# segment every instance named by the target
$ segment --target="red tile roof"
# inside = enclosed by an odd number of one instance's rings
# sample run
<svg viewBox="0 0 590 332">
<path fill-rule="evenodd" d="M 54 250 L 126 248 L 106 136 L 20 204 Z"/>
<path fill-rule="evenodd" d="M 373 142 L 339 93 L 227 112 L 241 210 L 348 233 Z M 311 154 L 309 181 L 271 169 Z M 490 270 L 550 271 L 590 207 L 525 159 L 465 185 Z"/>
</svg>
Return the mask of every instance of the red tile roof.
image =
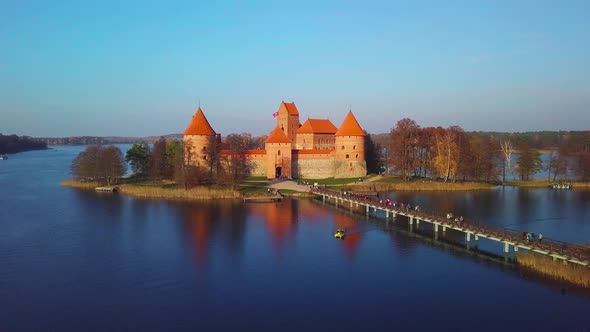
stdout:
<svg viewBox="0 0 590 332">
<path fill-rule="evenodd" d="M 350 110 L 348 113 L 335 135 L 338 136 L 366 136 L 360 125 Z"/>
<path fill-rule="evenodd" d="M 330 120 L 326 119 L 307 119 L 301 127 L 297 131 L 297 133 L 306 133 L 327 134 L 335 134 L 338 130 L 334 124 Z"/>
<path fill-rule="evenodd" d="M 299 113 L 297 108 L 294 102 L 288 103 L 282 101 L 282 105 L 285 105 L 285 107 L 287 110 L 289 115 L 299 115 Z"/>
<path fill-rule="evenodd" d="M 269 134 L 269 135 L 267 139 L 266 138 L 265 143 L 293 143 L 278 126 Z"/>
<path fill-rule="evenodd" d="M 189 125 L 184 132 L 184 135 L 205 135 L 212 136 L 216 134 L 212 127 L 210 125 L 203 112 L 200 107 L 199 107 L 196 113 L 193 117 Z"/>
</svg>

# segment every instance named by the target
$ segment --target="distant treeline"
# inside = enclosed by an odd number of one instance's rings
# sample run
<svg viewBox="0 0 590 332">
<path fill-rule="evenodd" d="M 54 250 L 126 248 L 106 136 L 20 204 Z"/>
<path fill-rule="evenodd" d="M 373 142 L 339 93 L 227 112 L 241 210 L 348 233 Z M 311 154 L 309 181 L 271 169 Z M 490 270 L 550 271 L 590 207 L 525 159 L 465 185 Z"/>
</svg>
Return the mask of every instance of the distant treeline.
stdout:
<svg viewBox="0 0 590 332">
<path fill-rule="evenodd" d="M 4 135 L 0 134 L 0 154 L 14 153 L 33 150 L 38 150 L 47 149 L 47 145 L 44 141 L 26 136 L 8 135 Z"/>
<path fill-rule="evenodd" d="M 521 132 L 512 133 L 504 132 L 495 132 L 474 131 L 470 132 L 465 132 L 468 136 L 473 137 L 477 136 L 482 137 L 489 137 L 499 141 L 511 141 L 516 147 L 525 146 L 539 150 L 558 150 L 563 144 L 567 144 L 568 142 L 584 140 L 590 135 L 590 131 L 551 131 Z M 383 147 L 387 147 L 390 137 L 390 133 L 384 133 L 382 134 L 371 134 L 372 138 Z"/>
<path fill-rule="evenodd" d="M 160 136 L 138 137 L 129 137 L 107 136 L 103 137 L 99 136 L 74 136 L 70 137 L 43 137 L 38 139 L 47 143 L 47 145 L 99 145 L 122 144 L 148 143 L 153 144 L 160 138 Z M 183 135 L 177 134 L 163 136 L 169 139 L 181 139 Z"/>
</svg>

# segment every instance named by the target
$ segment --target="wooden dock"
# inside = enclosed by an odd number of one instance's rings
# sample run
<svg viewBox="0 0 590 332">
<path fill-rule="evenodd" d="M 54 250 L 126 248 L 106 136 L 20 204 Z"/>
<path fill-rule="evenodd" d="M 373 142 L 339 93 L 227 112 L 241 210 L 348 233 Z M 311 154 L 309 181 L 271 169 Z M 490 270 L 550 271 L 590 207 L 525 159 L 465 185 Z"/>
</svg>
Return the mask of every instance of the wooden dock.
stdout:
<svg viewBox="0 0 590 332">
<path fill-rule="evenodd" d="M 120 189 L 116 186 L 107 186 L 103 187 L 97 187 L 96 186 L 95 191 L 100 192 L 108 192 L 113 193 L 118 191 Z"/>
<path fill-rule="evenodd" d="M 281 194 L 277 191 L 277 193 L 273 196 L 256 196 L 244 197 L 243 200 L 245 202 L 253 202 L 251 203 L 257 202 L 261 202 L 259 203 L 266 202 L 279 202 L 283 200 L 283 195 Z"/>
<path fill-rule="evenodd" d="M 473 238 L 476 248 L 481 237 L 502 244 L 505 257 L 509 254 L 511 248 L 516 252 L 522 249 L 551 257 L 555 260 L 560 260 L 566 263 L 573 263 L 590 268 L 590 248 L 578 245 L 555 240 L 545 237 L 541 240 L 527 240 L 520 231 L 503 228 L 498 228 L 468 220 L 459 221 L 433 212 L 409 210 L 382 203 L 377 199 L 369 197 L 351 194 L 344 195 L 343 193 L 326 189 L 312 188 L 312 193 L 322 197 L 323 202 L 334 202 L 335 206 L 349 207 L 352 212 L 353 206 L 364 207 L 367 217 L 372 211 L 374 217 L 382 217 L 386 220 L 399 221 L 396 217 L 401 216 L 408 221 L 410 231 L 415 223 L 417 229 L 421 221 L 432 225 L 435 238 L 438 238 L 439 230 L 445 233 L 448 229 L 464 233 L 466 245 L 470 246 Z"/>
</svg>

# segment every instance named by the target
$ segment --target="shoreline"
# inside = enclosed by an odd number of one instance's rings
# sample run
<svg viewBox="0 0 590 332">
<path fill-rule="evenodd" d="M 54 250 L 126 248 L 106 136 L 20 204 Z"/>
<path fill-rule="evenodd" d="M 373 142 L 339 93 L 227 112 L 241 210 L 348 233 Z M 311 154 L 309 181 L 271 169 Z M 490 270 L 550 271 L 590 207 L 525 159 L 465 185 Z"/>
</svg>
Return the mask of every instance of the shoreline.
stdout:
<svg viewBox="0 0 590 332">
<path fill-rule="evenodd" d="M 507 181 L 503 184 L 493 184 L 481 182 L 442 182 L 425 180 L 419 181 L 402 181 L 396 178 L 391 177 L 387 178 L 369 179 L 360 183 L 350 183 L 326 184 L 330 187 L 353 192 L 385 192 L 390 191 L 423 192 L 463 192 L 489 190 L 502 186 L 508 186 L 528 188 L 549 188 L 550 181 L 544 180 L 516 181 Z M 261 186 L 257 183 L 253 185 L 242 185 L 240 190 L 233 190 L 226 188 L 198 186 L 187 190 L 163 184 L 129 183 L 124 183 L 117 186 L 121 193 L 130 196 L 143 199 L 158 199 L 182 201 L 222 199 L 237 199 L 254 195 L 264 196 L 267 185 Z M 101 185 L 96 182 L 84 182 L 71 179 L 60 182 L 61 186 L 76 188 L 86 190 L 93 190 Z M 590 189 L 590 182 L 572 182 L 573 189 Z M 286 195 L 291 196 L 305 196 L 304 191 L 299 194 L 287 190 Z M 253 187 L 253 192 L 243 193 L 243 188 Z M 323 183 L 322 179 L 317 182 Z"/>
</svg>

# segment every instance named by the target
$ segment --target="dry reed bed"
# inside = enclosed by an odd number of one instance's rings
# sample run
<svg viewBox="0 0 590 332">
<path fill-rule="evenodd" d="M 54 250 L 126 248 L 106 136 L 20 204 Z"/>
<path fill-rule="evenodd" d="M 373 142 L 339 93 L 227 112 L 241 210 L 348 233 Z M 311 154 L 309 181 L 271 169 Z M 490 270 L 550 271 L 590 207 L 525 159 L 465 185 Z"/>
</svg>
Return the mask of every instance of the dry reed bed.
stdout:
<svg viewBox="0 0 590 332">
<path fill-rule="evenodd" d="M 555 261 L 551 258 L 530 253 L 522 252 L 517 252 L 516 256 L 518 264 L 556 280 L 561 280 L 569 282 L 582 287 L 590 287 L 590 268 L 571 263 L 565 264 L 560 260 Z"/>
<path fill-rule="evenodd" d="M 62 186 L 71 187 L 81 189 L 94 189 L 99 186 L 99 182 L 83 182 L 76 180 L 67 180 L 60 182 L 61 187 Z"/>
<path fill-rule="evenodd" d="M 118 185 L 120 193 L 139 198 L 154 199 L 183 200 L 208 200 L 215 199 L 240 198 L 240 193 L 234 190 L 203 187 L 197 187 L 186 190 L 183 188 L 164 188 L 159 186 L 126 184 Z M 60 183 L 60 185 L 82 189 L 94 189 L 100 185 L 96 182 L 83 182 L 75 180 L 67 180 Z"/>
<path fill-rule="evenodd" d="M 215 199 L 238 198 L 240 197 L 240 193 L 236 191 L 228 189 L 217 189 L 205 187 L 196 187 L 186 190 L 182 188 L 165 188 L 154 186 L 145 186 L 124 184 L 124 185 L 119 186 L 121 193 L 140 198 L 168 199 L 173 200 L 208 200 Z"/>
</svg>

